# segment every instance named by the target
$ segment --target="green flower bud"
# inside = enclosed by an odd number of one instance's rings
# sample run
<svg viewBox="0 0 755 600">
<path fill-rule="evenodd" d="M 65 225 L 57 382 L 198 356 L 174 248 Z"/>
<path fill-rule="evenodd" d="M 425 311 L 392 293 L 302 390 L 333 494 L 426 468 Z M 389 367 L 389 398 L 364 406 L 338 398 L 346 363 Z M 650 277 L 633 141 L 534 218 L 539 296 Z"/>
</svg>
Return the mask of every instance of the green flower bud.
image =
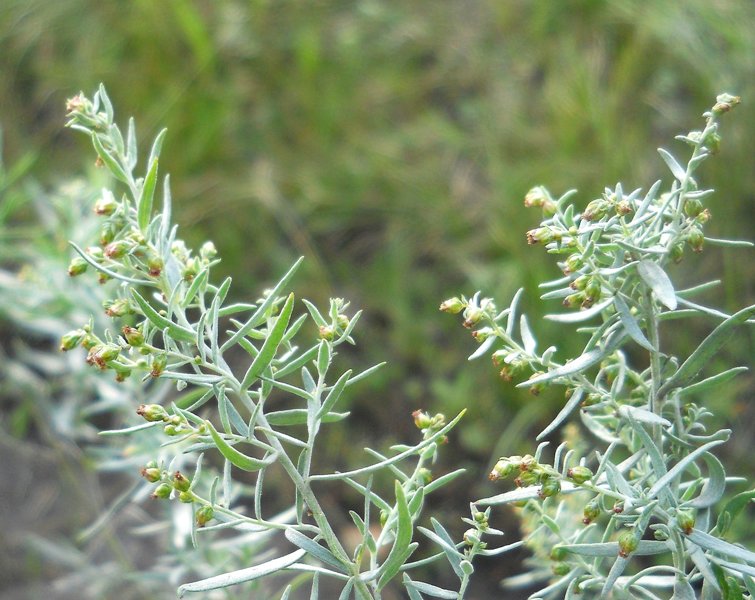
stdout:
<svg viewBox="0 0 755 600">
<path fill-rule="evenodd" d="M 483 318 L 485 313 L 481 308 L 474 306 L 468 306 L 464 311 L 463 316 L 465 320 L 462 325 L 466 328 L 471 328 L 479 322 Z"/>
<path fill-rule="evenodd" d="M 570 308 L 575 308 L 580 307 L 585 300 L 586 296 L 582 291 L 577 293 L 568 295 L 564 299 L 562 303 L 565 307 Z"/>
<path fill-rule="evenodd" d="M 152 277 L 158 277 L 161 273 L 164 266 L 163 259 L 156 255 L 152 254 L 148 257 L 147 262 L 148 274 Z"/>
<path fill-rule="evenodd" d="M 74 277 L 82 274 L 87 271 L 88 266 L 88 262 L 81 257 L 78 256 L 73 258 L 69 264 L 68 268 L 68 272 L 69 276 Z"/>
<path fill-rule="evenodd" d="M 702 202 L 696 198 L 687 198 L 684 205 L 684 211 L 687 216 L 694 218 L 702 212 L 703 208 Z"/>
<path fill-rule="evenodd" d="M 653 532 L 653 536 L 655 540 L 660 541 L 664 541 L 668 540 L 669 536 L 668 532 L 662 529 L 657 529 Z"/>
<path fill-rule="evenodd" d="M 161 470 L 155 466 L 145 466 L 140 472 L 142 477 L 143 477 L 148 481 L 154 483 L 160 480 L 162 476 Z"/>
<path fill-rule="evenodd" d="M 113 300 L 107 300 L 103 302 L 103 307 L 107 316 L 115 318 L 124 316 L 128 314 L 133 314 L 134 311 L 129 300 L 124 298 Z"/>
<path fill-rule="evenodd" d="M 599 220 L 607 214 L 611 207 L 611 203 L 604 199 L 597 199 L 590 202 L 582 214 L 582 219 L 589 221 Z"/>
<path fill-rule="evenodd" d="M 486 513 L 481 511 L 476 511 L 473 515 L 474 521 L 479 525 L 484 528 L 488 528 L 488 517 Z"/>
<path fill-rule="evenodd" d="M 183 503 L 191 504 L 196 500 L 192 492 L 188 491 L 183 491 L 178 494 L 179 501 Z"/>
<path fill-rule="evenodd" d="M 618 539 L 619 551 L 619 556 L 625 558 L 637 548 L 639 541 L 633 529 L 621 534 Z"/>
<path fill-rule="evenodd" d="M 116 364 L 112 365 L 115 372 L 115 382 L 121 383 L 127 379 L 132 373 L 132 369 Z"/>
<path fill-rule="evenodd" d="M 546 202 L 550 200 L 550 197 L 546 189 L 542 186 L 538 186 L 529 190 L 525 196 L 524 201 L 524 207 L 543 207 Z"/>
<path fill-rule="evenodd" d="M 620 216 L 624 216 L 633 212 L 633 208 L 630 202 L 626 201 L 627 200 L 622 200 L 616 204 L 615 208 L 615 212 Z"/>
<path fill-rule="evenodd" d="M 695 523 L 695 516 L 693 512 L 686 510 L 677 510 L 676 520 L 678 525 L 681 530 L 687 535 L 691 534 L 693 530 Z"/>
<path fill-rule="evenodd" d="M 195 516 L 196 522 L 199 527 L 204 527 L 209 521 L 213 519 L 214 515 L 214 510 L 212 506 L 208 504 L 206 504 L 197 509 Z"/>
<path fill-rule="evenodd" d="M 215 246 L 212 241 L 207 241 L 200 247 L 200 257 L 205 260 L 211 260 L 217 255 L 217 251 Z"/>
<path fill-rule="evenodd" d="M 332 326 L 327 325 L 323 325 L 319 327 L 319 335 L 320 339 L 323 339 L 328 341 L 332 341 L 335 336 L 335 332 Z"/>
<path fill-rule="evenodd" d="M 134 347 L 138 347 L 143 345 L 145 340 L 143 333 L 139 329 L 132 327 L 128 326 L 124 326 L 121 331 L 125 339 L 130 346 Z"/>
<path fill-rule="evenodd" d="M 702 225 L 706 223 L 711 219 L 711 215 L 710 210 L 706 208 L 699 213 L 696 218 L 696 222 Z"/>
<path fill-rule="evenodd" d="M 194 279 L 199 272 L 201 267 L 199 261 L 195 258 L 189 258 L 186 262 L 184 268 L 182 272 L 182 276 L 185 281 L 190 282 Z"/>
<path fill-rule="evenodd" d="M 479 533 L 476 529 L 470 528 L 464 533 L 463 537 L 465 544 L 469 546 L 473 546 L 480 542 L 480 538 Z"/>
<path fill-rule="evenodd" d="M 420 468 L 417 474 L 421 482 L 425 485 L 429 484 L 433 480 L 432 471 L 426 468 Z"/>
<path fill-rule="evenodd" d="M 494 334 L 493 328 L 488 327 L 484 327 L 471 333 L 472 335 L 478 343 L 482 343 L 489 337 Z"/>
<path fill-rule="evenodd" d="M 95 246 L 91 246 L 86 248 L 85 252 L 93 259 L 98 262 L 102 260 L 104 256 L 103 250 L 100 248 Z"/>
<path fill-rule="evenodd" d="M 169 416 L 165 409 L 159 404 L 151 404 L 147 405 L 143 404 L 137 408 L 136 413 L 148 422 L 165 421 L 169 419 Z"/>
<path fill-rule="evenodd" d="M 457 297 L 453 297 L 442 302 L 439 308 L 440 311 L 452 314 L 457 314 L 465 308 L 465 304 L 462 300 Z"/>
<path fill-rule="evenodd" d="M 553 547 L 550 553 L 550 559 L 553 561 L 559 562 L 564 560 L 568 557 L 569 553 L 563 546 L 558 545 Z"/>
<path fill-rule="evenodd" d="M 497 461 L 488 477 L 492 481 L 496 481 L 501 478 L 507 478 L 518 469 L 518 465 L 513 462 L 508 458 L 502 457 Z"/>
<path fill-rule="evenodd" d="M 344 330 L 349 326 L 350 322 L 350 320 L 348 316 L 344 314 L 338 314 L 336 323 L 338 327 L 342 330 Z"/>
<path fill-rule="evenodd" d="M 669 255 L 673 262 L 678 264 L 682 260 L 683 256 L 684 246 L 683 244 L 676 244 L 672 246 L 669 252 Z"/>
<path fill-rule="evenodd" d="M 173 487 L 180 492 L 188 492 L 191 484 L 190 480 L 179 471 L 176 471 L 173 476 L 172 481 Z"/>
<path fill-rule="evenodd" d="M 542 484 L 540 489 L 538 492 L 538 496 L 543 499 L 557 495 L 561 492 L 561 486 L 560 481 L 556 478 L 547 478 Z"/>
<path fill-rule="evenodd" d="M 118 206 L 117 202 L 111 193 L 107 193 L 101 198 L 96 201 L 94 207 L 94 213 L 100 216 L 109 216 L 114 213 Z"/>
<path fill-rule="evenodd" d="M 150 375 L 154 378 L 159 377 L 165 369 L 167 365 L 167 356 L 163 353 L 152 355 L 150 363 L 151 368 Z"/>
<path fill-rule="evenodd" d="M 712 112 L 717 115 L 727 112 L 740 103 L 740 97 L 725 93 L 724 94 L 718 95 L 716 99 L 716 104 L 712 107 Z"/>
<path fill-rule="evenodd" d="M 120 347 L 114 344 L 97 344 L 90 349 L 86 360 L 89 365 L 96 366 L 101 369 L 104 369 L 108 366 L 107 363 L 117 359 L 120 353 Z"/>
<path fill-rule="evenodd" d="M 568 275 L 572 273 L 576 272 L 584 266 L 584 262 L 580 253 L 574 253 L 569 255 L 564 263 L 562 263 L 562 269 L 565 275 Z"/>
<path fill-rule="evenodd" d="M 584 466 L 576 466 L 567 470 L 567 477 L 573 480 L 577 484 L 581 484 L 593 478 L 593 472 L 588 468 Z"/>
<path fill-rule="evenodd" d="M 588 502 L 585 506 L 583 510 L 583 524 L 588 525 L 594 520 L 600 516 L 601 512 L 599 500 L 597 497 Z"/>
<path fill-rule="evenodd" d="M 685 237 L 686 242 L 687 242 L 693 251 L 697 253 L 702 252 L 704 243 L 704 236 L 701 230 L 695 227 L 689 231 Z"/>
<path fill-rule="evenodd" d="M 513 481 L 517 487 L 526 487 L 537 484 L 539 480 L 539 476 L 531 471 L 524 471 Z"/>
<path fill-rule="evenodd" d="M 549 227 L 540 227 L 529 231 L 526 234 L 528 244 L 532 245 L 540 243 L 545 244 L 555 241 L 560 241 L 562 237 L 562 233 Z"/>
<path fill-rule="evenodd" d="M 108 221 L 101 227 L 100 231 L 99 242 L 101 246 L 105 247 L 109 245 L 115 238 L 119 228 L 114 222 Z"/>
<path fill-rule="evenodd" d="M 112 242 L 107 244 L 104 249 L 104 256 L 112 260 L 115 260 L 124 257 L 130 249 L 131 245 L 123 239 L 118 241 Z"/>
<path fill-rule="evenodd" d="M 173 490 L 173 488 L 170 484 L 166 483 L 162 483 L 156 487 L 151 497 L 154 499 L 165 499 L 169 498 Z"/>
<path fill-rule="evenodd" d="M 416 427 L 421 430 L 425 429 L 431 426 L 432 422 L 432 419 L 429 414 L 423 411 L 418 409 L 413 412 L 412 415 Z"/>
<path fill-rule="evenodd" d="M 552 568 L 552 572 L 557 576 L 562 577 L 566 575 L 571 571 L 571 566 L 567 563 L 561 562 L 553 565 Z"/>
<path fill-rule="evenodd" d="M 77 329 L 69 332 L 62 336 L 61 340 L 60 349 L 62 351 L 68 351 L 78 346 L 88 334 L 82 329 Z"/>
<path fill-rule="evenodd" d="M 380 512 L 379 521 L 381 526 L 385 526 L 387 522 L 389 516 L 389 512 L 387 510 L 383 509 Z"/>
</svg>

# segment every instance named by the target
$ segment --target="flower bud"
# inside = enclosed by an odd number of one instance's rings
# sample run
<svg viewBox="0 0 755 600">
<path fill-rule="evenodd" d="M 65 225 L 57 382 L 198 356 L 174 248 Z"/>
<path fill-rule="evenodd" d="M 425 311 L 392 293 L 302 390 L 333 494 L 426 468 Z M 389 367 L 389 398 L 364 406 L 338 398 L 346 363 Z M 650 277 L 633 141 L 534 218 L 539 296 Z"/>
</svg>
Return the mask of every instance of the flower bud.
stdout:
<svg viewBox="0 0 755 600">
<path fill-rule="evenodd" d="M 464 311 L 463 316 L 465 320 L 462 325 L 466 328 L 471 328 L 475 325 L 482 319 L 484 315 L 484 311 L 480 308 L 475 306 L 468 306 Z"/>
<path fill-rule="evenodd" d="M 593 478 L 593 472 L 589 468 L 580 465 L 571 468 L 567 470 L 567 477 L 573 480 L 577 484 L 581 484 Z"/>
<path fill-rule="evenodd" d="M 125 339 L 130 346 L 134 347 L 138 347 L 143 345 L 145 340 L 143 333 L 139 329 L 132 327 L 128 326 L 124 326 L 121 331 Z"/>
<path fill-rule="evenodd" d="M 622 200 L 616 204 L 615 208 L 615 212 L 620 216 L 624 216 L 633 212 L 633 207 L 632 209 L 631 203 L 625 200 Z"/>
<path fill-rule="evenodd" d="M 345 330 L 349 325 L 350 324 L 350 320 L 348 316 L 344 314 L 338 314 L 336 323 L 338 327 L 342 330 Z"/>
<path fill-rule="evenodd" d="M 575 308 L 580 307 L 585 300 L 586 296 L 582 291 L 577 293 L 568 295 L 564 299 L 562 303 L 565 307 L 570 308 Z"/>
<path fill-rule="evenodd" d="M 433 478 L 431 470 L 426 468 L 420 468 L 417 474 L 422 483 L 426 485 L 432 482 Z"/>
<path fill-rule="evenodd" d="M 684 211 L 687 216 L 692 217 L 696 217 L 702 212 L 703 208 L 702 202 L 696 198 L 687 198 L 684 204 Z"/>
<path fill-rule="evenodd" d="M 532 245 L 540 243 L 545 244 L 555 241 L 560 241 L 562 237 L 562 233 L 549 227 L 540 227 L 529 231 L 526 234 L 528 244 Z"/>
<path fill-rule="evenodd" d="M 183 503 L 190 504 L 194 502 L 195 498 L 192 492 L 188 491 L 183 491 L 178 494 L 179 501 Z"/>
<path fill-rule="evenodd" d="M 440 311 L 445 312 L 452 314 L 457 314 L 463 310 L 465 306 L 465 304 L 462 300 L 457 297 L 453 297 L 442 302 L 439 308 Z"/>
<path fill-rule="evenodd" d="M 151 496 L 154 499 L 165 499 L 169 498 L 173 490 L 173 488 L 170 484 L 166 483 L 162 483 L 157 486 Z"/>
<path fill-rule="evenodd" d="M 118 206 L 117 202 L 111 193 L 107 193 L 96 201 L 93 209 L 95 214 L 101 216 L 109 216 L 114 213 Z"/>
<path fill-rule="evenodd" d="M 159 377 L 165 369 L 167 365 L 167 356 L 163 353 L 152 355 L 150 363 L 151 368 L 150 375 L 154 378 Z"/>
<path fill-rule="evenodd" d="M 567 563 L 563 562 L 558 562 L 560 563 L 555 563 L 552 567 L 553 574 L 557 576 L 562 577 L 568 574 L 571 570 L 571 566 Z"/>
<path fill-rule="evenodd" d="M 540 185 L 529 190 L 525 196 L 524 201 L 524 207 L 543 207 L 546 202 L 550 200 L 547 190 Z"/>
<path fill-rule="evenodd" d="M 704 236 L 701 230 L 695 227 L 689 231 L 685 237 L 686 242 L 688 243 L 693 251 L 697 253 L 702 252 L 704 243 Z"/>
<path fill-rule="evenodd" d="M 174 488 L 180 492 L 188 492 L 191 484 L 190 480 L 179 471 L 176 471 L 173 476 L 172 480 L 172 484 Z"/>
<path fill-rule="evenodd" d="M 88 266 L 88 262 L 81 257 L 78 256 L 73 258 L 69 264 L 68 268 L 68 272 L 69 276 L 74 277 L 82 274 L 87 271 Z"/>
<path fill-rule="evenodd" d="M 412 415 L 416 427 L 421 430 L 430 427 L 432 423 L 432 419 L 429 414 L 423 411 L 418 409 L 413 412 Z"/>
<path fill-rule="evenodd" d="M 105 309 L 105 313 L 107 316 L 115 318 L 124 316 L 128 314 L 133 314 L 134 311 L 129 300 L 124 298 L 113 300 L 107 300 L 103 302 L 103 306 Z"/>
<path fill-rule="evenodd" d="M 718 95 L 716 99 L 716 104 L 712 107 L 712 112 L 717 115 L 727 112 L 740 103 L 740 97 L 725 93 L 724 94 Z"/>
<path fill-rule="evenodd" d="M 60 351 L 67 351 L 76 347 L 83 341 L 87 334 L 83 329 L 76 329 L 64 334 L 61 339 Z"/>
<path fill-rule="evenodd" d="M 522 471 L 519 476 L 515 478 L 514 482 L 517 487 L 526 487 L 537 484 L 539 480 L 539 476 L 531 471 Z"/>
<path fill-rule="evenodd" d="M 212 241 L 207 241 L 200 247 L 200 257 L 205 260 L 211 260 L 217 255 L 217 251 L 215 246 Z"/>
<path fill-rule="evenodd" d="M 335 336 L 335 332 L 332 326 L 327 325 L 323 325 L 319 327 L 319 335 L 320 339 L 323 339 L 327 341 L 332 341 Z"/>
<path fill-rule="evenodd" d="M 679 527 L 686 535 L 690 535 L 692 533 L 695 523 L 695 517 L 693 512 L 686 510 L 677 510 L 676 520 Z"/>
<path fill-rule="evenodd" d="M 601 513 L 600 504 L 598 498 L 595 498 L 588 502 L 585 506 L 583 510 L 583 523 L 588 526 L 592 521 L 599 517 Z"/>
<path fill-rule="evenodd" d="M 472 335 L 478 343 L 482 343 L 492 335 L 494 334 L 494 330 L 489 327 L 484 327 L 471 333 Z"/>
<path fill-rule="evenodd" d="M 706 208 L 699 213 L 696 218 L 696 222 L 702 225 L 706 223 L 711 219 L 711 215 L 710 210 Z"/>
<path fill-rule="evenodd" d="M 115 372 L 115 381 L 119 383 L 124 382 L 127 378 L 131 376 L 132 370 L 129 368 L 121 366 L 117 364 L 112 365 Z"/>
<path fill-rule="evenodd" d="M 183 279 L 188 282 L 191 282 L 196 276 L 199 273 L 200 267 L 199 261 L 195 258 L 192 257 L 187 260 L 183 269 L 182 274 Z"/>
<path fill-rule="evenodd" d="M 120 240 L 118 241 L 112 242 L 106 245 L 103 252 L 106 257 L 112 260 L 119 259 L 126 255 L 130 248 L 130 244 L 124 240 Z"/>
<path fill-rule="evenodd" d="M 496 481 L 501 478 L 507 478 L 517 470 L 518 466 L 508 458 L 502 457 L 497 461 L 488 477 L 492 481 Z"/>
<path fill-rule="evenodd" d="M 621 534 L 618 539 L 619 551 L 619 556 L 625 558 L 637 548 L 639 541 L 634 531 L 632 529 Z"/>
<path fill-rule="evenodd" d="M 564 546 L 556 546 L 553 547 L 550 553 L 550 560 L 559 562 L 564 560 L 568 557 L 569 553 Z"/>
<path fill-rule="evenodd" d="M 473 546 L 480 542 L 479 532 L 475 528 L 470 528 L 464 533 L 463 537 L 465 544 L 469 546 Z"/>
<path fill-rule="evenodd" d="M 553 477 L 549 477 L 543 482 L 539 491 L 538 492 L 538 496 L 543 499 L 557 495 L 561 492 L 561 486 L 560 482 L 557 478 Z"/>
<path fill-rule="evenodd" d="M 90 365 L 96 366 L 101 369 L 105 369 L 107 367 L 107 363 L 117 359 L 120 353 L 120 347 L 114 344 L 97 344 L 90 349 L 86 361 Z"/>
<path fill-rule="evenodd" d="M 676 244 L 672 246 L 669 252 L 669 255 L 673 262 L 678 264 L 683 259 L 684 245 L 682 244 Z"/>
<path fill-rule="evenodd" d="M 105 247 L 109 245 L 115 239 L 117 232 L 118 227 L 111 221 L 109 221 L 104 224 L 100 230 L 99 242 L 101 246 Z"/>
<path fill-rule="evenodd" d="M 208 504 L 206 504 L 197 509 L 195 516 L 196 522 L 199 527 L 204 527 L 209 521 L 213 519 L 214 515 L 214 510 L 212 506 Z"/>
<path fill-rule="evenodd" d="M 152 254 L 148 257 L 147 262 L 148 274 L 152 277 L 158 277 L 161 273 L 164 266 L 163 259 L 159 256 Z"/>
<path fill-rule="evenodd" d="M 155 483 L 161 479 L 162 474 L 160 469 L 155 466 L 145 466 L 140 472 L 142 477 L 144 477 L 148 482 Z"/>
<path fill-rule="evenodd" d="M 611 207 L 611 203 L 604 199 L 596 199 L 589 203 L 582 214 L 582 219 L 589 221 L 599 220 L 606 215 Z"/>
<path fill-rule="evenodd" d="M 565 275 L 568 275 L 577 271 L 584 266 L 584 262 L 581 254 L 577 253 L 573 253 L 568 256 L 566 260 L 563 264 L 562 269 Z"/>
<path fill-rule="evenodd" d="M 148 422 L 165 421 L 169 420 L 169 416 L 165 409 L 160 404 L 148 404 L 150 405 L 141 404 L 137 409 L 136 413 Z"/>
</svg>

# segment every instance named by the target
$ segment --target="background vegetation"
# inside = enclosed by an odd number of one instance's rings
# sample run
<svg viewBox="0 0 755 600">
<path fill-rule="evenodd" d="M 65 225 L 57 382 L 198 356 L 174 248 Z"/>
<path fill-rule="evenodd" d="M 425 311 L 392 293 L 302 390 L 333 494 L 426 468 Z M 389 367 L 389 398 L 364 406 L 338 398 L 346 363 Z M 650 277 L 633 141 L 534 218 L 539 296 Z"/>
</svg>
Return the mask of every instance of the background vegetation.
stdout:
<svg viewBox="0 0 755 600">
<path fill-rule="evenodd" d="M 145 142 L 163 125 L 169 128 L 161 169 L 171 174 L 178 219 L 184 236 L 197 244 L 212 238 L 223 258 L 222 275 L 234 275 L 234 293 L 254 298 L 301 254 L 308 258 L 296 284 L 303 294 L 323 304 L 328 296 L 343 296 L 365 311 L 364 336 L 352 360 L 363 365 L 389 360 L 388 366 L 350 399 L 354 417 L 348 428 L 335 428 L 328 446 L 335 464 L 356 439 L 385 441 L 412 434 L 411 411 L 419 407 L 451 415 L 466 405 L 470 410 L 446 454 L 449 464 L 469 467 L 470 474 L 443 509 L 463 514 L 467 498 L 484 496 L 485 474 L 498 454 L 518 452 L 562 399 L 550 393 L 534 398 L 499 381 L 488 363 L 465 363 L 475 343 L 458 332 L 456 323 L 436 312 L 442 298 L 481 288 L 497 298 L 509 298 L 520 285 L 526 288 L 525 304 L 541 334 L 568 353 L 573 341 L 550 337 L 550 325 L 537 322 L 536 281 L 554 275 L 549 257 L 526 246 L 523 233 L 539 219 L 524 209 L 521 198 L 532 185 L 541 183 L 557 194 L 576 185 L 585 204 L 619 179 L 628 188 L 647 186 L 666 172 L 653 149 L 694 125 L 719 91 L 740 94 L 745 102 L 725 125 L 722 155 L 705 167 L 702 178 L 717 191 L 710 231 L 752 239 L 755 141 L 755 4 L 738 0 L 667 2 L 572 0 L 567 2 L 485 1 L 473 2 L 176 0 L 98 3 L 85 0 L 6 0 L 0 8 L 0 113 L 5 161 L 26 184 L 8 181 L 0 189 L 6 207 L 13 187 L 38 198 L 29 180 L 48 188 L 82 169 L 83 141 L 62 129 L 64 99 L 104 81 L 121 115 L 136 115 Z M 709 301 L 730 312 L 754 300 L 752 255 L 709 248 L 695 273 L 678 266 L 682 281 L 720 274 L 727 286 Z M 751 477 L 752 378 L 743 377 L 710 400 L 716 412 L 735 425 L 728 460 Z M 2 434 L 38 443 L 45 437 L 32 425 L 36 398 L 20 392 L 6 373 L 0 393 Z M 0 245 L 18 243 L 11 231 L 35 235 L 36 214 L 22 202 L 4 222 Z M 742 331 L 729 347 L 726 363 L 751 364 L 752 332 Z M 18 326 L 6 309 L 0 344 L 11 353 Z M 23 565 L 29 579 L 51 574 L 29 553 Z M 488 564 L 490 588 L 517 564 Z M 711 324 L 699 322 L 700 330 L 673 331 L 681 345 L 704 334 Z M 502 526 L 516 536 L 514 523 Z"/>
</svg>

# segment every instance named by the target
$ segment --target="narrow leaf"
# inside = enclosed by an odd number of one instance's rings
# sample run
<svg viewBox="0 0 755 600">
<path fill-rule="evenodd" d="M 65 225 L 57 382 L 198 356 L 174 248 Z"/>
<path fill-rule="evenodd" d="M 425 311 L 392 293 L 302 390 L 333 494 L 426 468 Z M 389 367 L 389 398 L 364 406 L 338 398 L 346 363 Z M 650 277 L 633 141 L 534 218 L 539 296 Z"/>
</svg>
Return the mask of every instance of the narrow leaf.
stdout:
<svg viewBox="0 0 755 600">
<path fill-rule="evenodd" d="M 240 387 L 247 389 L 251 384 L 262 372 L 266 368 L 270 365 L 277 351 L 290 319 L 294 304 L 294 296 L 292 292 L 288 297 L 280 313 L 263 344 L 258 355 L 253 361 L 244 377 Z"/>
<path fill-rule="evenodd" d="M 156 157 L 149 166 L 149 170 L 144 180 L 138 201 L 137 212 L 137 220 L 139 228 L 143 233 L 147 230 L 152 212 L 154 193 L 156 188 L 158 168 L 158 160 Z"/>
<path fill-rule="evenodd" d="M 351 375 L 352 371 L 348 370 L 337 380 L 323 402 L 317 414 L 318 419 L 330 412 L 340 398 L 340 397 L 348 382 Z"/>
<path fill-rule="evenodd" d="M 277 453 L 269 453 L 264 459 L 258 459 L 245 455 L 229 444 L 225 440 L 216 430 L 210 421 L 205 421 L 207 427 L 210 434 L 218 449 L 224 457 L 234 465 L 246 471 L 256 471 L 268 466 L 274 462 L 277 458 Z"/>
<path fill-rule="evenodd" d="M 623 325 L 631 338 L 641 346 L 651 352 L 655 351 L 652 345 L 647 339 L 640 327 L 638 322 L 631 313 L 629 307 L 618 294 L 614 299 L 614 304 L 616 307 Z"/>
<path fill-rule="evenodd" d="M 298 550 L 292 553 L 279 558 L 268 561 L 259 565 L 208 578 L 183 585 L 178 588 L 178 595 L 181 599 L 187 592 L 202 592 L 230 586 L 260 578 L 284 569 L 294 564 L 306 554 L 304 550 Z"/>
<path fill-rule="evenodd" d="M 686 175 L 686 171 L 676 160 L 669 152 L 662 148 L 658 148 L 658 152 L 668 167 L 674 177 L 681 182 L 683 181 Z"/>
<path fill-rule="evenodd" d="M 755 552 L 748 550 L 725 541 L 697 529 L 693 529 L 692 533 L 686 536 L 690 541 L 707 550 L 728 556 L 734 557 L 744 561 L 750 564 L 755 564 Z"/>
<path fill-rule="evenodd" d="M 679 391 L 679 397 L 684 397 L 717 387 L 727 382 L 737 375 L 744 372 L 748 371 L 747 367 L 741 366 L 729 369 L 723 372 L 700 381 L 684 388 Z"/>
<path fill-rule="evenodd" d="M 347 573 L 347 569 L 345 565 L 335 557 L 332 552 L 297 530 L 291 528 L 287 528 L 284 534 L 287 539 L 292 543 L 302 549 L 315 558 L 341 572 Z"/>
<path fill-rule="evenodd" d="M 671 310 L 677 309 L 677 301 L 673 285 L 670 279 L 663 269 L 657 264 L 649 260 L 642 260 L 638 262 L 637 269 L 639 274 L 643 280 L 653 292 L 659 301 Z"/>
<path fill-rule="evenodd" d="M 416 581 L 405 582 L 406 588 L 413 588 L 426 595 L 431 597 L 452 600 L 458 599 L 459 594 L 455 591 L 446 589 L 427 583 Z"/>
<path fill-rule="evenodd" d="M 135 289 L 130 289 L 132 296 L 138 305 L 145 317 L 156 326 L 159 330 L 167 330 L 168 335 L 177 340 L 192 343 L 196 343 L 196 333 L 181 326 L 161 315 L 152 307 L 150 303 L 141 296 Z"/>
<path fill-rule="evenodd" d="M 91 137 L 92 137 L 93 144 L 98 155 L 111 173 L 118 179 L 125 183 L 129 184 L 129 177 L 121 166 L 117 161 L 104 147 L 99 137 L 99 134 L 93 133 Z"/>
<path fill-rule="evenodd" d="M 411 516 L 404 491 L 399 481 L 395 481 L 396 509 L 397 513 L 394 543 L 387 557 L 379 569 L 379 577 L 378 592 L 397 574 L 401 566 L 405 561 L 407 557 L 407 552 L 411 543 L 413 530 Z"/>
<path fill-rule="evenodd" d="M 661 387 L 658 392 L 658 398 L 662 397 L 675 388 L 682 387 L 691 381 L 729 339 L 733 329 L 755 315 L 755 304 L 739 311 L 718 325 L 703 341 L 681 366 Z"/>
</svg>

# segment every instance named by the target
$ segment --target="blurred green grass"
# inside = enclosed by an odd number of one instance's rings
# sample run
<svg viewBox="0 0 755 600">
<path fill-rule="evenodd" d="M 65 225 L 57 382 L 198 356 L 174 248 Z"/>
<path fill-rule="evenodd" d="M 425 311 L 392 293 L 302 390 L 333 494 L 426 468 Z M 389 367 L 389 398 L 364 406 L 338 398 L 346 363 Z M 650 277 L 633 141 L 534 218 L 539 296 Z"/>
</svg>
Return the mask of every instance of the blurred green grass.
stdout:
<svg viewBox="0 0 755 600">
<path fill-rule="evenodd" d="M 162 163 L 171 175 L 182 234 L 194 243 L 213 238 L 223 258 L 222 274 L 234 275 L 234 294 L 253 297 L 301 254 L 307 257 L 297 294 L 324 303 L 329 295 L 344 296 L 366 312 L 360 340 L 351 360 L 364 366 L 387 359 L 389 366 L 352 396 L 353 432 L 368 439 L 411 435 L 410 411 L 418 407 L 450 414 L 469 406 L 457 453 L 448 463 L 465 462 L 480 483 L 492 456 L 529 449 L 528 436 L 552 415 L 561 398 L 549 393 L 536 400 L 498 381 L 490 365 L 465 362 L 475 343 L 436 307 L 444 297 L 479 289 L 505 303 L 520 285 L 527 289 L 525 304 L 543 341 L 577 353 L 579 341 L 538 318 L 550 307 L 538 307 L 536 283 L 558 273 L 546 254 L 525 245 L 523 233 L 539 219 L 520 202 L 530 186 L 543 183 L 557 195 L 576 186 L 584 204 L 620 179 L 626 188 L 646 187 L 666 172 L 654 149 L 661 145 L 684 152 L 672 136 L 700 126 L 699 114 L 724 90 L 742 95 L 744 102 L 724 123 L 722 155 L 706 166 L 700 178 L 717 191 L 710 234 L 752 238 L 755 140 L 755 4 L 733 0 L 646 3 L 639 0 L 506 1 L 248 1 L 136 0 L 122 4 L 81 0 L 6 0 L 0 10 L 0 117 L 8 163 L 35 150 L 34 177 L 47 183 L 78 171 L 91 154 L 79 138 L 62 131 L 64 98 L 104 82 L 122 117 L 136 116 L 143 145 L 162 125 L 170 128 Z M 731 311 L 754 299 L 752 255 L 712 249 L 678 267 L 680 281 L 695 281 L 702 275 L 725 278 L 723 292 L 709 301 Z M 750 378 L 713 400 L 724 421 L 754 424 Z M 752 333 L 742 331 L 728 348 L 721 362 L 751 363 Z M 681 354 L 706 332 L 709 324 L 701 322 L 672 334 Z M 741 433 L 730 447 L 734 459 L 751 472 L 750 442 Z M 332 436 L 327 450 L 335 460 L 349 443 L 342 432 Z"/>
</svg>

